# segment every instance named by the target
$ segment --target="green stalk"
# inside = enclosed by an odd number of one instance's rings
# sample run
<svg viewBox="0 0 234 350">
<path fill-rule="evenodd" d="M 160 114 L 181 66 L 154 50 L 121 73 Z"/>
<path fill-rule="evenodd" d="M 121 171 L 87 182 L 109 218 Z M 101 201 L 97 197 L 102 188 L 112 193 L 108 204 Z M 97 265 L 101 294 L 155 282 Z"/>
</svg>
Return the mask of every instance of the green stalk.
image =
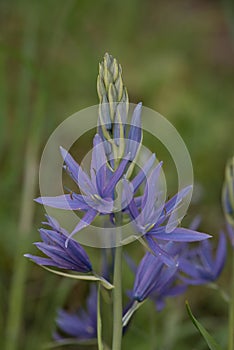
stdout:
<svg viewBox="0 0 234 350">
<path fill-rule="evenodd" d="M 97 304 L 97 332 L 98 344 L 98 348 L 99 350 L 103 350 L 102 335 L 102 328 L 101 311 L 100 305 L 101 293 L 101 285 L 102 284 L 98 283 L 98 287 Z"/>
<path fill-rule="evenodd" d="M 111 145 L 115 161 L 115 168 L 117 167 L 119 160 L 122 156 L 123 150 L 123 145 L 117 146 L 113 139 L 115 123 L 116 123 L 116 113 L 119 113 L 118 105 L 121 106 L 121 119 L 119 115 L 119 125 L 121 126 L 122 119 L 124 120 L 128 112 L 128 96 L 126 88 L 123 83 L 122 74 L 122 69 L 116 59 L 107 53 L 106 53 L 102 61 L 99 66 L 99 74 L 97 80 L 97 90 L 99 98 L 99 116 L 101 123 L 104 137 Z M 121 350 L 122 334 L 122 247 L 120 246 L 115 248 L 114 278 L 113 303 L 113 329 L 112 350 Z M 121 211 L 115 214 L 116 230 L 116 235 L 121 234 L 122 215 Z M 106 123 L 112 124 L 111 130 L 106 130 Z M 118 196 L 119 206 L 121 209 L 121 200 Z"/>
<path fill-rule="evenodd" d="M 113 301 L 113 336 L 112 349 L 115 350 L 121 350 L 122 336 L 122 246 L 118 246 L 120 247 L 116 247 L 115 252 L 114 276 L 114 280 Z"/>
<path fill-rule="evenodd" d="M 234 254 L 232 254 L 232 279 L 231 284 L 232 282 L 231 289 L 230 301 L 229 310 L 229 333 L 228 340 L 229 338 L 228 345 L 228 350 L 234 350 Z"/>
</svg>

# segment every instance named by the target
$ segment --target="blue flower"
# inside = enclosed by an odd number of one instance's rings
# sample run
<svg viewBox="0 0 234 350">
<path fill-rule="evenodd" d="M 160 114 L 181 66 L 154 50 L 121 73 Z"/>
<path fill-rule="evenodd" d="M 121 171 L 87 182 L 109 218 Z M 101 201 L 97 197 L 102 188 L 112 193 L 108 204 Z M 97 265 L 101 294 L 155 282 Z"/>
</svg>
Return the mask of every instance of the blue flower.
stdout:
<svg viewBox="0 0 234 350">
<path fill-rule="evenodd" d="M 213 253 L 213 248 L 211 243 L 207 240 L 200 243 L 198 247 L 188 250 L 190 249 L 185 250 L 183 255 L 179 258 L 179 269 L 189 277 L 182 277 L 182 280 L 186 283 L 194 285 L 198 285 L 210 283 L 216 281 L 220 275 L 223 269 L 226 259 L 226 240 L 225 235 L 221 232 L 218 245 L 215 256 Z"/>
<path fill-rule="evenodd" d="M 151 253 L 147 252 L 144 256 L 139 265 L 137 269 L 136 274 L 134 285 L 132 293 L 132 298 L 137 301 L 140 302 L 144 301 L 147 298 L 154 292 L 160 294 L 163 289 L 169 282 L 174 276 L 176 272 L 178 267 L 177 265 L 170 267 L 166 267 L 162 260 Z"/>
<path fill-rule="evenodd" d="M 163 284 L 160 288 L 156 288 L 151 294 L 150 297 L 155 303 L 157 310 L 160 311 L 165 307 L 165 299 L 169 297 L 175 297 L 182 294 L 186 291 L 187 287 L 186 283 L 181 281 L 180 277 L 179 264 L 179 256 L 183 253 L 184 249 L 187 244 L 185 243 L 181 243 L 169 242 L 164 246 L 164 250 L 168 252 L 176 261 L 177 269 L 175 273 L 169 278 L 167 282 Z"/>
<path fill-rule="evenodd" d="M 60 309 L 58 312 L 58 316 L 56 320 L 56 323 L 60 331 L 70 337 L 80 340 L 88 340 L 97 338 L 97 289 L 96 284 L 92 284 L 90 290 L 87 300 L 86 305 L 86 309 L 82 308 L 82 307 L 78 309 L 76 313 L 70 313 L 64 310 Z M 60 335 L 60 333 L 55 333 L 54 336 L 55 340 L 59 341 L 64 340 L 64 336 Z"/>
<path fill-rule="evenodd" d="M 32 260 L 39 265 L 46 266 L 51 266 L 63 269 L 77 271 L 75 272 L 87 273 L 92 271 L 92 266 L 88 256 L 85 251 L 80 244 L 72 239 L 70 241 L 69 247 L 65 249 L 65 243 L 67 239 L 68 235 L 67 231 L 59 226 L 59 224 L 53 217 L 46 216 L 48 221 L 49 222 L 43 223 L 51 227 L 48 229 L 43 228 L 39 230 L 41 238 L 43 242 L 34 243 L 40 251 L 42 251 L 47 257 L 36 256 L 29 254 L 25 254 L 24 256 Z"/>
<path fill-rule="evenodd" d="M 128 135 L 125 140 L 126 146 L 125 156 L 130 153 L 131 155 L 131 160 L 134 160 L 136 156 L 142 141 L 143 133 L 142 134 L 141 119 L 142 103 L 140 103 L 135 107 L 130 124 L 130 127 Z"/>
<path fill-rule="evenodd" d="M 191 242 L 204 240 L 211 237 L 210 235 L 181 227 L 177 227 L 168 232 L 167 226 L 163 224 L 179 208 L 183 200 L 191 190 L 190 186 L 185 188 L 164 204 L 158 204 L 158 200 L 160 196 L 160 192 L 158 184 L 162 163 L 159 163 L 152 171 L 146 182 L 144 193 L 141 198 L 134 199 L 135 186 L 133 182 L 124 181 L 125 196 L 126 196 L 128 203 L 128 209 L 132 218 L 135 229 L 138 234 L 143 235 L 147 241 L 150 248 L 154 253 L 160 256 L 167 265 L 171 265 L 174 263 L 169 254 L 162 249 L 156 240 L 183 242 Z"/>
<path fill-rule="evenodd" d="M 128 294 L 131 300 L 127 308 L 123 317 L 123 323 L 124 327 L 127 326 L 132 316 L 135 312 L 146 299 L 149 298 L 155 302 L 157 310 L 162 310 L 165 304 L 165 298 L 171 296 L 175 296 L 183 293 L 186 288 L 186 284 L 177 284 L 178 278 L 178 263 L 168 267 L 163 263 L 162 259 L 147 251 L 136 270 L 135 265 L 127 256 L 128 263 L 135 273 L 135 279 L 132 291 Z M 180 249 L 171 242 L 164 245 L 164 250 L 176 258 L 177 254 L 179 253 Z"/>
<path fill-rule="evenodd" d="M 103 143 L 98 133 L 94 138 L 91 165 L 90 176 L 82 169 L 67 151 L 61 148 L 61 153 L 63 157 L 65 164 L 64 168 L 79 187 L 82 194 L 78 194 L 74 193 L 52 197 L 42 197 L 35 199 L 38 203 L 57 208 L 69 210 L 78 210 L 86 212 L 70 235 L 69 238 L 92 222 L 98 214 L 109 214 L 113 212 L 114 200 L 113 202 L 115 186 L 121 178 L 129 162 L 129 155 L 122 159 L 118 167 L 115 171 L 108 166 L 103 144 Z"/>
</svg>

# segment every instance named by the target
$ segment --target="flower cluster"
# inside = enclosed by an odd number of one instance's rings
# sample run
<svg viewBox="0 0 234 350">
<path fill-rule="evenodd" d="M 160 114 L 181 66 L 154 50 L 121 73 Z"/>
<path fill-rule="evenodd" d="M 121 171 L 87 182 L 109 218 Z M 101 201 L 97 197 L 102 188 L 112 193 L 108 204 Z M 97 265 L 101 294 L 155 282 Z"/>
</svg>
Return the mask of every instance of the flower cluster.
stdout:
<svg viewBox="0 0 234 350">
<path fill-rule="evenodd" d="M 201 242 L 199 246 L 195 248 L 191 249 L 187 248 L 183 254 L 180 259 L 180 270 L 188 275 L 188 277 L 182 277 L 183 281 L 188 284 L 199 285 L 204 284 L 211 283 L 217 280 L 221 273 L 223 269 L 225 263 L 226 257 L 226 239 L 224 234 L 220 233 L 219 241 L 215 257 L 213 257 L 213 248 L 211 244 L 208 240 Z"/>
<path fill-rule="evenodd" d="M 67 231 L 63 228 L 61 228 L 58 222 L 53 217 L 46 216 L 48 221 L 47 222 L 42 223 L 50 227 L 47 229 L 43 228 L 39 230 L 41 238 L 43 242 L 39 242 L 35 243 L 36 247 L 48 257 L 46 258 L 29 254 L 25 254 L 25 257 L 29 258 L 39 265 L 56 267 L 62 269 L 70 270 L 83 273 L 87 273 L 92 272 L 92 266 L 88 256 L 85 251 L 79 243 L 71 239 L 70 242 L 69 249 L 65 248 L 65 243 L 68 235 Z"/>
<path fill-rule="evenodd" d="M 189 284 L 202 284 L 211 282 L 216 280 L 220 274 L 224 265 L 226 254 L 226 241 L 224 235 L 220 235 L 220 239 L 215 259 L 212 255 L 212 245 L 206 240 L 212 236 L 191 229 L 176 227 L 169 231 L 166 226 L 167 222 L 180 206 L 191 190 L 191 186 L 186 187 L 166 202 L 162 201 L 160 187 L 160 176 L 162 169 L 162 162 L 157 162 L 154 154 L 148 158 L 141 170 L 133 176 L 134 161 L 139 154 L 142 140 L 141 115 L 142 104 L 138 104 L 133 112 L 129 128 L 127 127 L 128 101 L 127 90 L 123 84 L 120 66 L 112 56 L 106 54 L 100 68 L 98 79 L 98 92 L 100 100 L 99 116 L 97 133 L 94 137 L 91 163 L 89 170 L 84 170 L 62 146 L 60 150 L 64 163 L 64 169 L 78 187 L 79 191 L 52 197 L 40 197 L 35 200 L 43 205 L 70 211 L 78 211 L 83 213 L 83 217 L 70 233 L 63 229 L 55 219 L 47 216 L 47 227 L 39 230 L 42 241 L 34 244 L 46 256 L 24 255 L 38 264 L 75 272 L 79 278 L 85 279 L 84 275 L 88 275 L 90 280 L 100 282 L 108 289 L 114 287 L 103 277 L 98 277 L 94 271 L 89 257 L 82 246 L 71 237 L 76 233 L 84 229 L 89 225 L 100 215 L 105 216 L 109 219 L 111 225 L 115 225 L 113 218 L 117 209 L 115 200 L 117 185 L 122 181 L 121 204 L 121 216 L 131 222 L 136 236 L 143 244 L 146 251 L 139 265 L 135 267 L 135 282 L 129 295 L 130 299 L 129 304 L 123 316 L 123 326 L 125 327 L 135 311 L 146 299 L 151 298 L 159 311 L 164 307 L 166 298 L 175 296 L 183 293 Z M 58 312 L 57 324 L 61 332 L 78 339 L 93 339 L 97 337 L 97 286 L 92 286 L 87 302 L 87 309 L 79 309 L 75 315 L 62 310 Z M 229 196 L 230 192 L 230 185 L 224 190 L 225 204 L 229 214 L 233 203 Z M 200 242 L 196 248 L 190 249 L 189 242 Z M 59 341 L 63 338 L 60 333 L 56 333 L 55 338 Z M 112 271 L 107 271 L 108 278 L 112 275 Z M 63 273 L 64 276 L 75 276 Z"/>
</svg>

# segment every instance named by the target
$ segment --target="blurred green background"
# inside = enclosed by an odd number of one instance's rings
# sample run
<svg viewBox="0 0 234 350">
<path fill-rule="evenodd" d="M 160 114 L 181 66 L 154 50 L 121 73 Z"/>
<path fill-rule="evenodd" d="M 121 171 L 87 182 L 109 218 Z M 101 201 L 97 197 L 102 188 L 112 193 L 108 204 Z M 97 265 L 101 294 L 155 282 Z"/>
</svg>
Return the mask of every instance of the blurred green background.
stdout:
<svg viewBox="0 0 234 350">
<path fill-rule="evenodd" d="M 177 0 L 171 2 L 147 0 L 92 1 L 88 0 L 50 0 L 44 1 L 28 0 L 0 0 L 0 160 L 1 171 L 0 194 L 0 217 L 1 223 L 0 246 L 0 348 L 5 350 L 26 349 L 40 349 L 51 340 L 56 308 L 75 299 L 79 305 L 87 290 L 86 286 L 52 276 L 22 258 L 22 253 L 33 250 L 31 243 L 38 239 L 37 229 L 43 217 L 43 210 L 32 201 L 38 194 L 38 170 L 41 152 L 50 134 L 65 118 L 81 109 L 97 103 L 96 82 L 99 61 L 107 50 L 122 63 L 124 82 L 128 89 L 131 102 L 139 102 L 158 111 L 174 124 L 186 143 L 193 162 L 196 188 L 194 202 L 185 222 L 189 223 L 196 214 L 201 214 L 203 219 L 201 229 L 215 235 L 224 225 L 220 202 L 220 196 L 226 160 L 234 153 L 234 7 L 232 1 L 205 1 Z M 123 349 L 190 349 L 198 350 L 207 348 L 187 318 L 183 297 L 177 304 L 171 301 L 163 314 L 155 314 L 150 326 L 148 313 L 152 305 L 145 305 L 136 316 L 134 324 L 124 340 Z M 207 291 L 204 287 L 191 289 L 186 295 L 199 317 L 224 345 L 227 318 L 227 308 L 213 291 Z M 221 280 L 225 288 L 229 287 L 228 267 Z M 165 152 L 157 152 L 152 144 L 150 145 L 162 160 Z M 153 347 L 148 334 L 155 334 Z M 134 254 L 137 245 L 128 248 Z M 123 278 L 129 283 L 129 275 Z"/>
</svg>

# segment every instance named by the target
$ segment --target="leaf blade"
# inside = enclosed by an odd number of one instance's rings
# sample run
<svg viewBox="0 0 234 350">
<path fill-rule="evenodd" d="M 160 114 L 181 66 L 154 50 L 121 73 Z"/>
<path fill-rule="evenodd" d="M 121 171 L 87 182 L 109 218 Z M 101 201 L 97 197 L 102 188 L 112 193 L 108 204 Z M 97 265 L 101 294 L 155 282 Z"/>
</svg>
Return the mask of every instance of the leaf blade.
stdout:
<svg viewBox="0 0 234 350">
<path fill-rule="evenodd" d="M 223 350 L 220 346 L 216 341 L 202 325 L 200 322 L 198 322 L 192 313 L 191 309 L 189 305 L 188 301 L 186 301 L 186 307 L 188 314 L 194 325 L 202 336 L 206 342 L 210 350 Z"/>
<path fill-rule="evenodd" d="M 114 286 L 106 280 L 104 278 L 100 277 L 97 275 L 87 275 L 75 274 L 71 274 L 55 270 L 41 265 L 42 268 L 48 271 L 63 277 L 66 277 L 74 279 L 90 281 L 97 282 L 101 283 L 106 289 L 110 290 L 114 288 Z"/>
</svg>

